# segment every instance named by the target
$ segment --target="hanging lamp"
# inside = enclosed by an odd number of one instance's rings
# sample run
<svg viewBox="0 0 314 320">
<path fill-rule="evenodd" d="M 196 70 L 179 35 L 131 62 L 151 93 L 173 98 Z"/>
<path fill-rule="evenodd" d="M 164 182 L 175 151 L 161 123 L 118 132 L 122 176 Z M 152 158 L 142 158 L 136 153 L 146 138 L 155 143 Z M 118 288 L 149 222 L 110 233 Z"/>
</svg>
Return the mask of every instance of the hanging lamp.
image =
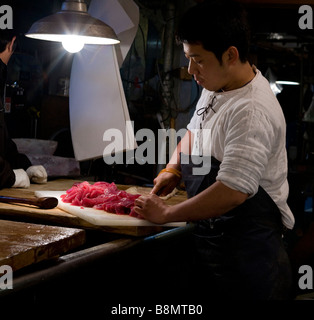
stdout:
<svg viewBox="0 0 314 320">
<path fill-rule="evenodd" d="M 62 3 L 61 11 L 37 21 L 32 25 L 30 29 L 24 36 L 35 39 L 62 42 L 64 48 L 70 52 L 79 52 L 84 46 L 84 44 L 111 45 L 119 43 L 117 36 L 112 28 L 100 20 L 95 18 L 88 14 L 87 10 L 87 6 L 84 0 L 67 0 Z"/>
</svg>

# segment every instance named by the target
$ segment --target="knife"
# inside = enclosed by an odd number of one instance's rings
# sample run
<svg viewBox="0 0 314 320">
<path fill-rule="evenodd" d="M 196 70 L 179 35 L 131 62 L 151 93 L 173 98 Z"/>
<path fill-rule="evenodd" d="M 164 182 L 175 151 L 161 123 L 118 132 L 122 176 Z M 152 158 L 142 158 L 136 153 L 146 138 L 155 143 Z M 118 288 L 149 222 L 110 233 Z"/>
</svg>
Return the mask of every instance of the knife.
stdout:
<svg viewBox="0 0 314 320">
<path fill-rule="evenodd" d="M 32 205 L 36 206 L 42 209 L 50 209 L 55 208 L 58 204 L 58 199 L 53 197 L 49 197 L 29 198 L 20 198 L 16 197 L 0 196 L 0 202 L 7 203 L 12 203 L 12 204 L 16 203 L 20 203 Z"/>
</svg>

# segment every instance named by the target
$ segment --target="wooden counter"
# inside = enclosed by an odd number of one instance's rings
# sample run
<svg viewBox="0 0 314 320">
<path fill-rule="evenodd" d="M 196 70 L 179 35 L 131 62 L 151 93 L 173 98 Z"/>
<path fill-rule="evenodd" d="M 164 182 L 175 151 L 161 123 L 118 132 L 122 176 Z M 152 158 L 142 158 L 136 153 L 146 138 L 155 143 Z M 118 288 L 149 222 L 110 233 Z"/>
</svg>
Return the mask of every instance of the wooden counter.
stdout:
<svg viewBox="0 0 314 320">
<path fill-rule="evenodd" d="M 176 243 L 186 250 L 184 236 L 186 228 L 152 227 L 101 227 L 93 225 L 75 216 L 56 208 L 48 210 L 40 209 L 26 205 L 0 203 L 0 219 L 6 219 L 0 221 L 0 265 L 9 265 L 14 269 L 12 289 L 0 290 L 0 301 L 7 306 L 21 306 L 23 302 L 29 310 L 37 310 L 45 305 L 45 310 L 51 310 L 56 301 L 63 303 L 73 302 L 72 312 L 84 306 L 95 310 L 95 301 L 101 297 L 101 302 L 96 306 L 103 306 L 104 301 L 115 296 L 120 297 L 124 291 L 129 298 L 129 290 L 133 291 L 143 287 L 143 292 L 147 292 L 146 284 L 151 284 L 150 277 L 167 273 L 169 268 L 175 270 L 175 277 L 182 266 L 181 261 L 177 259 L 178 252 Z M 33 184 L 27 189 L 6 189 L 0 190 L 0 195 L 25 198 L 34 196 L 34 192 L 39 190 L 54 191 L 66 191 L 78 180 L 58 179 L 42 185 Z M 184 192 L 180 192 L 166 202 L 172 205 L 185 200 L 186 196 Z M 115 235 L 83 230 L 88 229 L 116 233 Z M 170 276 L 171 281 L 166 280 L 172 288 L 174 282 L 181 282 Z M 121 189 L 126 189 L 130 186 L 117 186 Z M 159 285 L 162 281 L 153 281 Z M 77 302 L 84 298 L 84 303 Z M 157 248 L 161 243 L 161 250 Z M 37 263 L 44 260 L 44 263 Z"/>
<path fill-rule="evenodd" d="M 38 262 L 56 257 L 63 254 L 84 244 L 85 240 L 85 234 L 84 230 L 52 226 L 34 224 L 18 222 L 0 220 L 0 265 L 9 265 L 12 269 L 14 271 Z"/>
<path fill-rule="evenodd" d="M 107 232 L 123 234 L 135 236 L 143 236 L 162 231 L 166 228 L 162 227 L 156 226 L 150 227 L 139 227 L 121 226 L 117 227 L 107 226 L 97 226 L 61 210 L 57 208 L 48 210 L 40 209 L 26 205 L 18 204 L 12 204 L 0 203 L 0 218 L 22 221 L 27 222 L 32 222 L 59 226 L 101 230 Z M 25 198 L 34 196 L 34 192 L 39 190 L 62 191 L 69 189 L 75 182 L 82 182 L 77 180 L 61 179 L 50 181 L 46 184 L 31 184 L 30 188 L 26 189 L 9 188 L 0 190 L 0 195 Z M 184 201 L 186 198 L 186 193 L 180 190 L 175 196 L 167 200 L 167 204 L 172 205 Z M 126 189 L 131 186 L 118 185 L 120 189 Z"/>
</svg>

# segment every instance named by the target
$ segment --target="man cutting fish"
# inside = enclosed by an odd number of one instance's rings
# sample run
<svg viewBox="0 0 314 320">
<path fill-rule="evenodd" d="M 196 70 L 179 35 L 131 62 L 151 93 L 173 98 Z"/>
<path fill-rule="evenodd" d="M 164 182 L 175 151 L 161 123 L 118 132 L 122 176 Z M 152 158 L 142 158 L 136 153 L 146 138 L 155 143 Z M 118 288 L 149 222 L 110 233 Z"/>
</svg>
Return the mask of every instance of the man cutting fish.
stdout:
<svg viewBox="0 0 314 320">
<path fill-rule="evenodd" d="M 285 151 L 286 126 L 282 110 L 268 83 L 259 70 L 248 62 L 249 46 L 249 30 L 245 15 L 240 5 L 233 1 L 219 1 L 208 1 L 192 8 L 183 16 L 177 32 L 177 40 L 182 43 L 185 55 L 189 62 L 188 70 L 203 90 L 185 136 L 180 142 L 165 169 L 156 177 L 151 195 L 142 196 L 135 200 L 135 211 L 146 219 L 159 224 L 176 221 L 187 221 L 196 223 L 193 238 L 195 247 L 194 289 L 206 289 L 206 295 L 212 298 L 237 299 L 288 299 L 291 292 L 291 271 L 288 257 L 282 242 L 283 228 L 293 229 L 294 217 L 287 204 L 288 190 L 286 149 Z M 167 195 L 180 181 L 182 175 L 189 199 L 175 206 L 167 206 L 157 195 Z M 211 171 L 204 175 L 193 175 L 193 170 L 196 166 L 195 158 L 204 159 L 210 155 Z M 203 143 L 202 130 L 211 129 L 211 147 Z"/>
</svg>

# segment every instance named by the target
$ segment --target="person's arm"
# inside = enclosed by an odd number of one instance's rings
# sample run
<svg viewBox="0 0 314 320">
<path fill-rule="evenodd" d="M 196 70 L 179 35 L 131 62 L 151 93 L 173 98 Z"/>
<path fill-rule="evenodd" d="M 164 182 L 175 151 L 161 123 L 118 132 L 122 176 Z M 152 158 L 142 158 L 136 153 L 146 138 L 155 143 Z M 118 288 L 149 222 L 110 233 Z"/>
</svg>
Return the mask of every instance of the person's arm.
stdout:
<svg viewBox="0 0 314 320">
<path fill-rule="evenodd" d="M 181 164 L 180 163 L 180 153 L 189 154 L 191 154 L 192 145 L 194 136 L 193 137 L 193 133 L 189 130 L 188 129 L 186 133 L 184 136 L 178 144 L 169 162 L 166 167 L 169 168 L 174 168 L 180 171 Z"/>
<path fill-rule="evenodd" d="M 244 112 L 240 112 L 234 114 L 233 125 L 229 124 L 230 127 L 228 136 L 225 140 L 224 157 L 218 173 L 216 182 L 199 194 L 179 204 L 170 207 L 156 197 L 139 197 L 136 201 L 135 212 L 141 215 L 150 221 L 157 223 L 163 223 L 173 221 L 189 221 L 202 219 L 206 219 L 219 216 L 227 212 L 241 204 L 248 198 L 248 195 L 253 196 L 258 189 L 260 179 L 266 167 L 269 158 L 274 147 L 278 141 L 279 134 L 275 133 L 273 124 L 263 112 L 259 110 L 247 111 L 244 108 Z"/>
<path fill-rule="evenodd" d="M 30 182 L 42 184 L 47 182 L 47 173 L 45 168 L 41 165 L 33 165 L 29 159 L 26 154 L 19 153 L 16 145 L 12 139 L 7 136 L 6 150 L 7 158 L 9 161 L 12 168 L 18 170 L 14 170 L 16 178 L 16 183 L 20 188 L 22 184 L 24 187 L 28 187 Z M 18 180 L 21 180 L 22 182 L 18 184 Z M 27 183 L 27 176 L 29 180 Z"/>
<path fill-rule="evenodd" d="M 7 132 L 5 134 L 5 157 L 10 164 L 13 169 L 23 169 L 25 170 L 31 166 L 32 164 L 28 157 L 25 154 L 19 153 L 17 147 L 15 143 L 9 136 Z"/>
<path fill-rule="evenodd" d="M 15 175 L 9 163 L 1 157 L 0 158 L 0 186 L 1 190 L 3 188 L 14 186 L 13 185 L 15 182 Z"/>
<path fill-rule="evenodd" d="M 154 180 L 154 186 L 151 192 L 153 194 L 157 194 L 161 196 L 164 196 L 170 193 L 177 185 L 180 181 L 180 177 L 179 177 L 174 174 L 170 172 L 161 172 Z M 180 171 L 180 153 L 191 154 L 191 147 L 193 139 L 193 135 L 191 131 L 188 130 L 184 136 L 178 144 L 169 162 L 165 168 L 171 168 Z"/>
<path fill-rule="evenodd" d="M 217 181 L 202 192 L 191 198 L 176 205 L 169 206 L 156 195 L 142 196 L 135 200 L 135 206 L 134 208 L 135 212 L 139 214 L 146 219 L 154 223 L 161 224 L 180 221 L 194 221 L 203 219 L 207 219 L 219 216 L 231 210 L 241 204 L 247 199 L 248 195 L 225 186 L 222 182 Z"/>
</svg>

